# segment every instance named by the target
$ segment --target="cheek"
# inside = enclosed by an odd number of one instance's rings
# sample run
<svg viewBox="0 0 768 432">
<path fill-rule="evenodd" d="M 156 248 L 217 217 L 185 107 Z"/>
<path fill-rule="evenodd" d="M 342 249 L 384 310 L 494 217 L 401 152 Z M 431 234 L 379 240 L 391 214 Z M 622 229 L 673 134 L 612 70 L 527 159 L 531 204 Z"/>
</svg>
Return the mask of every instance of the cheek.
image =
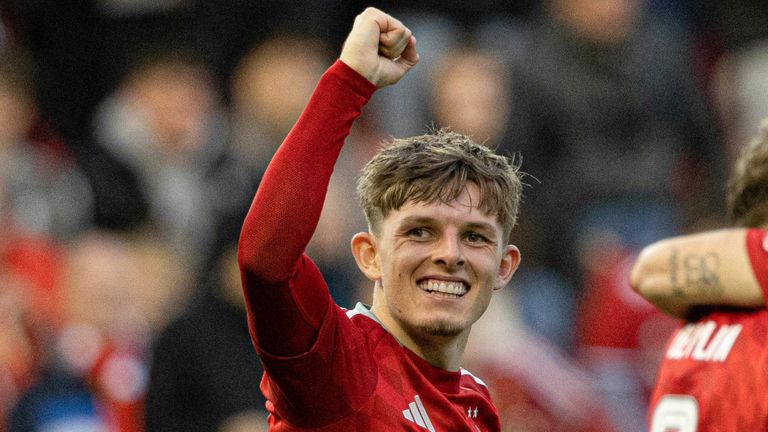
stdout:
<svg viewBox="0 0 768 432">
<path fill-rule="evenodd" d="M 474 253 L 468 253 L 467 255 L 471 264 L 473 271 L 475 271 L 478 277 L 484 279 L 491 278 L 491 279 L 495 278 L 498 268 L 499 268 L 500 258 L 495 251 L 483 250 L 479 250 Z"/>
</svg>

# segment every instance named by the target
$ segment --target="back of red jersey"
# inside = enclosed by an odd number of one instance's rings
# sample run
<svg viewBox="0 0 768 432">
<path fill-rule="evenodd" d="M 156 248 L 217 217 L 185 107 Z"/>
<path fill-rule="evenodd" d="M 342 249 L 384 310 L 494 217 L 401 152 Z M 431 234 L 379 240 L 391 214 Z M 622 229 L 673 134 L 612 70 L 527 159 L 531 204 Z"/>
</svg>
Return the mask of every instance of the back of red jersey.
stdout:
<svg viewBox="0 0 768 432">
<path fill-rule="evenodd" d="M 657 379 L 657 383 L 651 402 L 649 421 L 651 432 L 716 432 L 759 431 L 768 430 L 768 311 L 761 310 L 752 312 L 715 312 L 696 322 L 684 325 L 670 339 Z"/>
</svg>

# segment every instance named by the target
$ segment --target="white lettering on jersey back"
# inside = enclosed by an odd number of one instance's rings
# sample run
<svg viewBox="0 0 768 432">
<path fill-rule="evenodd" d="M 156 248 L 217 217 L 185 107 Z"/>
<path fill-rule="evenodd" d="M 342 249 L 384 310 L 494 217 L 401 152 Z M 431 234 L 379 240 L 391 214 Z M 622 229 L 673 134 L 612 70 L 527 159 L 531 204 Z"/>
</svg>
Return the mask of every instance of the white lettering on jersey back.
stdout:
<svg viewBox="0 0 768 432">
<path fill-rule="evenodd" d="M 667 358 L 676 360 L 689 359 L 700 361 L 706 361 L 725 362 L 743 327 L 739 324 L 728 325 L 724 324 L 719 326 L 713 321 L 708 321 L 702 323 L 688 324 L 678 331 L 669 347 L 666 354 Z"/>
</svg>

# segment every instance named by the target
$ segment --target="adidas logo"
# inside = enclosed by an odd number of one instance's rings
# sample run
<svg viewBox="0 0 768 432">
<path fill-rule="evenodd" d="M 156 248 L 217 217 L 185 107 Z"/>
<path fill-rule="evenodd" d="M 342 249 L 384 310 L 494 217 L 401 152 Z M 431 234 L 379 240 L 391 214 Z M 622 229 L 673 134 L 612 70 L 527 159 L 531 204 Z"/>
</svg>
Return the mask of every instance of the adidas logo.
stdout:
<svg viewBox="0 0 768 432">
<path fill-rule="evenodd" d="M 418 395 L 416 395 L 413 402 L 409 402 L 409 408 L 402 411 L 403 415 L 406 419 L 431 432 L 436 432 L 423 405 Z"/>
</svg>

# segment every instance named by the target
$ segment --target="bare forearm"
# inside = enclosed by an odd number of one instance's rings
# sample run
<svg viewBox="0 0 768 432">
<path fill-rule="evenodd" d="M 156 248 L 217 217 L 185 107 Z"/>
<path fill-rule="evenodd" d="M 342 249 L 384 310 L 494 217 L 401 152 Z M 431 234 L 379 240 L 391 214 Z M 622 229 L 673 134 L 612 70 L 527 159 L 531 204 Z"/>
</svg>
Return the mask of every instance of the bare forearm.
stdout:
<svg viewBox="0 0 768 432">
<path fill-rule="evenodd" d="M 703 305 L 725 305 L 739 307 L 760 307 L 765 305 L 761 289 L 753 273 L 746 247 L 746 229 L 729 229 L 673 238 L 654 243 L 643 250 L 634 266 L 631 277 L 631 284 L 636 291 L 664 311 L 674 316 L 683 317 L 692 306 Z"/>
</svg>

